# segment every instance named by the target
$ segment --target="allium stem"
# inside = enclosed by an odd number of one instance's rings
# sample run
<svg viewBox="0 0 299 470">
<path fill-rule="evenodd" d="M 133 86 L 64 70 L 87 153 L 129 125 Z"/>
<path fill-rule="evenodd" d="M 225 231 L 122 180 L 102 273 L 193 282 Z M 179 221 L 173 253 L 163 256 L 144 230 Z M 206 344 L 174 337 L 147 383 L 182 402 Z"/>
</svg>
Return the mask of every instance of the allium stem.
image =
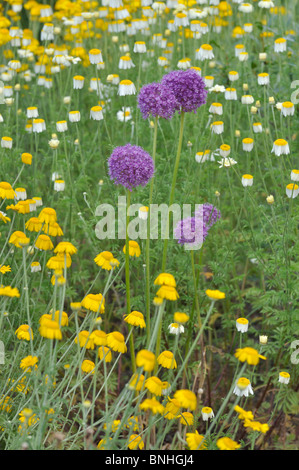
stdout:
<svg viewBox="0 0 299 470">
<path fill-rule="evenodd" d="M 146 317 L 147 339 L 147 344 L 149 343 L 150 337 L 150 211 L 153 197 L 154 177 L 150 181 L 149 206 L 147 224 L 147 228 L 146 251 Z M 157 135 L 158 121 L 158 117 L 155 117 L 154 126 L 153 148 L 152 157 L 155 165 L 156 148 L 157 144 Z"/>
<path fill-rule="evenodd" d="M 182 372 L 187 369 L 186 368 L 188 364 L 189 359 L 195 348 L 198 347 L 198 342 L 200 339 L 209 320 L 214 308 L 215 301 L 211 301 L 211 304 L 206 315 L 195 339 L 186 352 L 184 359 L 181 365 L 179 370 L 177 372 L 176 376 L 172 382 L 171 385 L 172 390 L 174 390 L 175 386 L 175 385 L 181 376 Z"/>
<path fill-rule="evenodd" d="M 127 190 L 126 212 L 126 244 L 125 265 L 125 269 L 126 289 L 127 313 L 128 314 L 130 314 L 130 282 L 129 261 L 129 245 L 128 228 L 129 220 L 128 211 L 130 204 L 130 190 Z"/>
<path fill-rule="evenodd" d="M 194 254 L 194 250 L 192 250 L 190 251 L 191 257 L 192 275 L 193 279 L 194 295 L 195 304 L 197 313 L 197 319 L 199 326 L 200 328 L 202 324 L 200 310 L 197 292 L 197 282 L 195 266 Z"/>
<path fill-rule="evenodd" d="M 172 205 L 174 198 L 175 189 L 180 159 L 182 146 L 184 126 L 184 119 L 185 115 L 184 111 L 181 111 L 180 127 L 179 136 L 178 146 L 175 164 L 174 168 L 173 175 L 171 190 L 170 194 L 169 207 Z M 164 241 L 163 253 L 162 264 L 162 272 L 164 272 L 166 267 L 167 253 L 168 244 L 168 240 L 167 237 Z M 169 227 L 170 216 L 169 214 L 168 217 L 168 225 Z"/>
<path fill-rule="evenodd" d="M 129 256 L 129 240 L 128 233 L 129 217 L 128 213 L 130 205 L 131 197 L 130 191 L 128 188 L 127 192 L 126 219 L 126 243 L 125 266 L 125 272 L 126 288 L 126 292 L 127 314 L 129 315 L 131 311 L 130 300 L 130 279 Z M 134 342 L 133 331 L 132 326 L 129 327 L 130 335 L 130 340 L 129 338 L 130 346 L 131 361 L 132 367 L 132 371 L 135 372 L 136 370 L 135 356 L 134 347 Z"/>
</svg>

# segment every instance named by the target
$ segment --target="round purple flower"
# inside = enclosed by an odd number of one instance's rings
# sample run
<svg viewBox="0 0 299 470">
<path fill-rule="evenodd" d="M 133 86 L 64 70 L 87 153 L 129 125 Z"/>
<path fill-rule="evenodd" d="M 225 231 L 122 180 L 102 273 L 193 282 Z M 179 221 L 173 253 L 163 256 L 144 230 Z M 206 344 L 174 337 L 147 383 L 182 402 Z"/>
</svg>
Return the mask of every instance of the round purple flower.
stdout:
<svg viewBox="0 0 299 470">
<path fill-rule="evenodd" d="M 217 220 L 221 218 L 221 214 L 219 210 L 216 207 L 209 203 L 204 203 L 201 208 L 194 212 L 194 216 L 200 216 L 202 217 L 204 222 L 208 228 L 209 230 L 217 221 Z"/>
<path fill-rule="evenodd" d="M 205 87 L 205 83 L 202 77 L 193 69 L 186 70 L 176 70 L 169 73 L 163 77 L 161 83 L 173 92 L 178 103 L 177 109 L 186 112 L 196 112 L 199 107 L 206 103 L 207 94 L 208 92 Z"/>
<path fill-rule="evenodd" d="M 174 236 L 177 240 L 179 244 L 184 245 L 188 245 L 196 249 L 200 248 L 206 237 L 208 233 L 208 229 L 205 223 L 201 217 L 188 217 L 179 221 L 174 231 Z"/>
<path fill-rule="evenodd" d="M 116 147 L 112 153 L 108 160 L 109 173 L 110 179 L 114 181 L 115 184 L 120 184 L 129 189 L 130 190 L 140 185 L 145 186 L 153 175 L 154 173 L 154 162 L 152 158 L 142 147 L 127 144 L 124 146 Z"/>
<path fill-rule="evenodd" d="M 161 117 L 167 119 L 171 119 L 177 108 L 178 104 L 174 94 L 170 89 L 164 86 L 160 83 L 153 83 L 148 84 L 144 85 L 141 89 L 138 96 L 138 105 L 141 111 L 143 118 L 147 119 L 150 115 L 154 117 Z"/>
</svg>

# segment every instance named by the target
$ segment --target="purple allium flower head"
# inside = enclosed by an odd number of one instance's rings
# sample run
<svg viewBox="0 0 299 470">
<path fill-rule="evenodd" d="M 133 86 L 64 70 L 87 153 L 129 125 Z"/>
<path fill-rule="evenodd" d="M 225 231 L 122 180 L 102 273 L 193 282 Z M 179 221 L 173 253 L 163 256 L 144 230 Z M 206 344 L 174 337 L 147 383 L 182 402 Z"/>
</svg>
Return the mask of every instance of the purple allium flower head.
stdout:
<svg viewBox="0 0 299 470">
<path fill-rule="evenodd" d="M 111 180 L 114 180 L 114 183 L 122 185 L 130 190 L 140 185 L 145 186 L 153 175 L 154 173 L 154 162 L 152 158 L 142 147 L 127 144 L 124 146 L 116 147 L 112 153 L 108 160 L 109 174 Z"/>
<path fill-rule="evenodd" d="M 179 221 L 174 231 L 174 236 L 178 241 L 179 244 L 184 245 L 189 245 L 192 247 L 193 244 L 194 249 L 200 248 L 206 237 L 208 233 L 208 229 L 202 218 L 192 216 L 194 217 L 188 217 Z"/>
<path fill-rule="evenodd" d="M 217 221 L 217 220 L 221 218 L 221 214 L 219 210 L 216 207 L 209 203 L 204 203 L 200 209 L 194 212 L 194 216 L 202 216 L 204 222 L 208 229 L 210 229 Z"/>
<path fill-rule="evenodd" d="M 186 112 L 196 112 L 199 107 L 206 103 L 206 99 L 208 91 L 205 87 L 205 83 L 202 77 L 193 69 L 186 70 L 175 70 L 163 76 L 161 83 L 173 92 L 178 103 L 178 108 L 176 109 Z"/>
<path fill-rule="evenodd" d="M 159 83 L 152 82 L 154 83 L 147 84 L 142 87 L 139 93 L 138 100 L 138 105 L 141 111 L 143 118 L 146 119 L 151 115 L 154 117 L 161 117 L 167 119 L 171 119 L 176 110 L 178 106 L 178 103 L 173 92 L 168 88 Z"/>
</svg>

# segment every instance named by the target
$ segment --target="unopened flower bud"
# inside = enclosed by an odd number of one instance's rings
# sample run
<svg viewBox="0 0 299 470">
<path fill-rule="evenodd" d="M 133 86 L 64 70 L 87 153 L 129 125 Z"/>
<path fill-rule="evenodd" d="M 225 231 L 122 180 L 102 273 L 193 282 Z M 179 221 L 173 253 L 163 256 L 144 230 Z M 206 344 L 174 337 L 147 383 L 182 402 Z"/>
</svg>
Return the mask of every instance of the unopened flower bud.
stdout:
<svg viewBox="0 0 299 470">
<path fill-rule="evenodd" d="M 261 335 L 260 337 L 259 335 L 259 340 L 260 344 L 265 345 L 266 345 L 268 341 L 268 337 L 265 335 Z"/>
<path fill-rule="evenodd" d="M 273 195 L 269 195 L 266 199 L 267 203 L 269 204 L 273 204 L 274 203 L 274 199 Z"/>
<path fill-rule="evenodd" d="M 267 53 L 263 53 L 265 52 L 259 54 L 259 60 L 262 61 L 266 61 L 267 57 Z"/>
</svg>

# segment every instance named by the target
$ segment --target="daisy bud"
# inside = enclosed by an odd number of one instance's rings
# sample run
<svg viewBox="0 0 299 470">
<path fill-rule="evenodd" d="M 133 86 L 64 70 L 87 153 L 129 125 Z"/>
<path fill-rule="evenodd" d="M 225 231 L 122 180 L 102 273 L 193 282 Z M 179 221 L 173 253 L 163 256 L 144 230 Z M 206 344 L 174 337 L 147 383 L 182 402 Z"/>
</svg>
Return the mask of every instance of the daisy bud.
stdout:
<svg viewBox="0 0 299 470">
<path fill-rule="evenodd" d="M 59 140 L 55 139 L 51 139 L 48 143 L 49 143 L 49 146 L 53 149 L 57 149 L 59 145 L 60 141 L 59 143 Z"/>
<path fill-rule="evenodd" d="M 6 98 L 5 100 L 5 104 L 8 106 L 12 106 L 14 102 L 14 98 Z"/>
<path fill-rule="evenodd" d="M 259 343 L 262 345 L 266 345 L 268 341 L 268 337 L 266 335 L 263 335 L 259 336 Z"/>
<path fill-rule="evenodd" d="M 274 203 L 274 199 L 273 195 L 269 195 L 266 199 L 267 203 L 271 205 L 272 204 Z"/>
<path fill-rule="evenodd" d="M 259 60 L 262 61 L 266 61 L 267 59 L 267 53 L 259 53 Z"/>
</svg>

